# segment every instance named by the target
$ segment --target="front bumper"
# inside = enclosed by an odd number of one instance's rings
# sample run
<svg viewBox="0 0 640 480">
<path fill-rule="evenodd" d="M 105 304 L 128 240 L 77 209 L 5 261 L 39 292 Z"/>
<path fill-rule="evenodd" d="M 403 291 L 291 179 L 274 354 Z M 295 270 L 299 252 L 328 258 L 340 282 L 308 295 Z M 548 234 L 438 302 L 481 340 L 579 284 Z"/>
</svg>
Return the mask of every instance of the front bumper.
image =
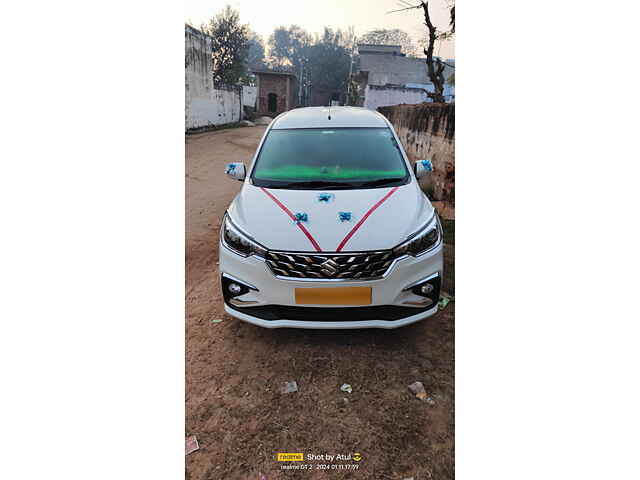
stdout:
<svg viewBox="0 0 640 480">
<path fill-rule="evenodd" d="M 281 320 L 266 320 L 240 312 L 225 303 L 225 311 L 236 318 L 266 328 L 296 328 L 319 329 L 350 329 L 369 328 L 392 329 L 397 328 L 417 322 L 430 316 L 437 312 L 437 305 L 426 312 L 422 312 L 415 315 L 392 321 L 384 320 L 374 320 L 324 321 L 279 319 Z"/>
<path fill-rule="evenodd" d="M 419 257 L 406 256 L 395 261 L 383 278 L 365 281 L 343 280 L 306 280 L 277 278 L 263 259 L 253 256 L 245 258 L 238 255 L 220 243 L 220 274 L 234 279 L 252 288 L 248 292 L 230 300 L 225 296 L 225 311 L 238 319 L 266 328 L 352 329 L 361 328 L 375 328 L 392 329 L 411 324 L 437 313 L 437 301 L 428 305 L 424 304 L 424 299 L 407 288 L 426 279 L 436 276 L 443 277 L 442 243 L 432 250 Z M 294 292 L 295 288 L 314 287 L 336 287 L 341 286 L 363 286 L 372 288 L 371 305 L 362 307 L 314 305 L 296 305 Z"/>
</svg>

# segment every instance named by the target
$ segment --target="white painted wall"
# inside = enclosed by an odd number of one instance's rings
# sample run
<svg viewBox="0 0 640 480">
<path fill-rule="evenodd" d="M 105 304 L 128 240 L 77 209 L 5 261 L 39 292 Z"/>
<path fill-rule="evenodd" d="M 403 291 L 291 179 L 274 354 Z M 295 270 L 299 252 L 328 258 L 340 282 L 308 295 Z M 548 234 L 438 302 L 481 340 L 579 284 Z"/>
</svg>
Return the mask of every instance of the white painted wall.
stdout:
<svg viewBox="0 0 640 480">
<path fill-rule="evenodd" d="M 185 129 L 188 130 L 213 125 L 219 125 L 227 123 L 238 122 L 241 118 L 241 93 L 239 88 L 233 87 L 222 89 L 215 89 L 213 85 L 211 55 L 211 38 L 199 31 L 185 24 Z"/>
<path fill-rule="evenodd" d="M 190 129 L 213 125 L 219 125 L 229 123 L 237 122 L 241 119 L 240 116 L 241 107 L 240 102 L 240 95 L 238 91 L 220 90 L 212 88 L 208 96 L 198 96 L 190 98 L 188 113 L 186 121 L 186 128 Z"/>
<path fill-rule="evenodd" d="M 384 85 L 388 84 L 401 85 L 408 83 L 429 83 L 426 63 L 424 59 L 412 58 L 394 54 L 369 54 L 365 51 L 360 53 L 359 66 L 359 71 L 364 71 L 368 72 L 368 83 L 372 85 Z"/>
<path fill-rule="evenodd" d="M 389 106 L 403 104 L 417 104 L 429 101 L 425 91 L 420 89 L 416 89 L 397 87 L 373 87 L 368 84 L 365 93 L 364 107 L 370 109 L 375 110 L 379 107 L 384 106 Z"/>
<path fill-rule="evenodd" d="M 258 87 L 256 86 L 242 86 L 242 102 L 243 106 L 248 106 L 256 109 L 256 106 Z"/>
</svg>

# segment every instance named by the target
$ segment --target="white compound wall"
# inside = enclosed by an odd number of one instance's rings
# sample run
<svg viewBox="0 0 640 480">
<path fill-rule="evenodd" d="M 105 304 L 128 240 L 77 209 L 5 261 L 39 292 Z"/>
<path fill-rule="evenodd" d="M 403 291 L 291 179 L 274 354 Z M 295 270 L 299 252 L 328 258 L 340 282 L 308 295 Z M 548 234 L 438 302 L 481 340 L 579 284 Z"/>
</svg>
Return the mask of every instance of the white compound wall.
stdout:
<svg viewBox="0 0 640 480">
<path fill-rule="evenodd" d="M 194 28 L 185 24 L 185 130 L 191 130 L 205 127 L 237 122 L 241 119 L 242 111 L 241 88 L 237 86 L 229 86 L 214 88 L 212 75 L 211 46 L 211 38 Z"/>
</svg>

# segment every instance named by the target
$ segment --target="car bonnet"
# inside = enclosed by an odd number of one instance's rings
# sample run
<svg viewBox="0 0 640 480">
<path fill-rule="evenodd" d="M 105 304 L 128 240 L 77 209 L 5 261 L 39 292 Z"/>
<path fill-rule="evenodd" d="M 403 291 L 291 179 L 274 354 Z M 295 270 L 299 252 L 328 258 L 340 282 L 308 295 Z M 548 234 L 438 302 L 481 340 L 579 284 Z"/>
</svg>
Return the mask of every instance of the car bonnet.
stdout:
<svg viewBox="0 0 640 480">
<path fill-rule="evenodd" d="M 433 207 L 414 180 L 409 184 L 397 187 L 347 190 L 300 190 L 263 188 L 246 183 L 229 208 L 229 214 L 236 225 L 266 248 L 274 250 L 309 252 L 350 252 L 389 249 L 395 247 L 428 221 L 433 216 Z"/>
</svg>

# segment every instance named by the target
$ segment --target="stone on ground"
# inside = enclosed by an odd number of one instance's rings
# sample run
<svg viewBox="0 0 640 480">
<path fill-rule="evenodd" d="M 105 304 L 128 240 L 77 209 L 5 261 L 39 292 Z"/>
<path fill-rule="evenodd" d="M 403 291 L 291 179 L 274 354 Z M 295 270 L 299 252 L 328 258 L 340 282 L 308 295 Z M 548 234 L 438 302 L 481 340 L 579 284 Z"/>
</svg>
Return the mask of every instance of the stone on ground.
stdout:
<svg viewBox="0 0 640 480">
<path fill-rule="evenodd" d="M 257 125 L 268 125 L 270 124 L 272 120 L 270 117 L 265 116 L 257 118 L 254 122 L 256 126 Z"/>
<path fill-rule="evenodd" d="M 428 396 L 426 392 L 422 383 L 418 381 L 408 386 L 408 389 L 418 398 L 422 400 L 426 400 Z"/>
<path fill-rule="evenodd" d="M 282 389 L 282 393 L 293 393 L 298 391 L 298 389 L 296 381 L 293 381 L 289 382 L 285 382 L 285 384 L 283 388 Z"/>
<path fill-rule="evenodd" d="M 199 449 L 199 445 L 197 439 L 195 435 L 194 435 L 187 437 L 185 440 L 185 456 Z"/>
</svg>

